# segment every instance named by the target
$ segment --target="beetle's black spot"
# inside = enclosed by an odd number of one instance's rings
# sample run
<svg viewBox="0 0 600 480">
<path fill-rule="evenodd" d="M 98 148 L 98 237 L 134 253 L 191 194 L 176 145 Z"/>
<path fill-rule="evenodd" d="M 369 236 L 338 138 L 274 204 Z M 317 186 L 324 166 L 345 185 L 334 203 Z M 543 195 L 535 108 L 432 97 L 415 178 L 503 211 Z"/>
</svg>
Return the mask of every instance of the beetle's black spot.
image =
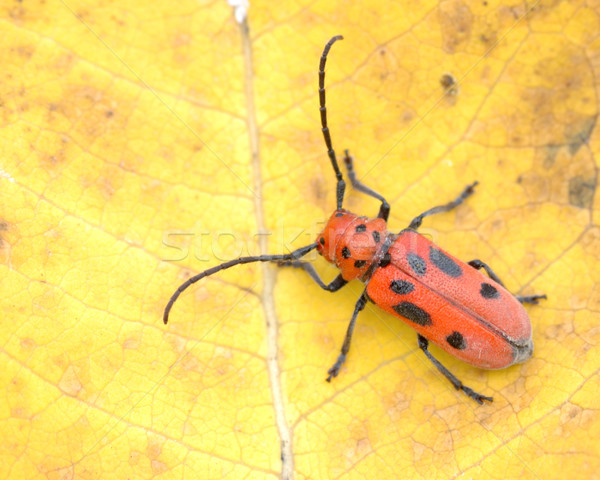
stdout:
<svg viewBox="0 0 600 480">
<path fill-rule="evenodd" d="M 446 339 L 449 345 L 456 349 L 460 350 L 464 350 L 467 346 L 467 345 L 463 336 L 460 332 L 454 331 L 452 334 L 447 336 Z"/>
<path fill-rule="evenodd" d="M 377 231 L 373 231 L 372 234 L 373 238 L 376 243 L 379 243 L 380 241 L 380 233 Z"/>
<path fill-rule="evenodd" d="M 367 229 L 366 225 L 364 224 L 360 224 L 356 226 L 355 230 L 357 233 L 361 233 L 366 231 Z"/>
<path fill-rule="evenodd" d="M 427 326 L 432 324 L 431 318 L 429 314 L 424 310 L 416 305 L 410 302 L 402 302 L 392 307 L 398 314 L 419 325 L 423 326 Z"/>
<path fill-rule="evenodd" d="M 338 213 L 334 216 L 339 217 L 345 216 L 344 215 L 344 213 L 340 213 L 342 212 Z"/>
<path fill-rule="evenodd" d="M 416 274 L 420 276 L 425 275 L 427 267 L 425 260 L 418 255 L 410 252 L 407 256 L 408 263 L 411 268 Z"/>
<path fill-rule="evenodd" d="M 325 241 L 324 237 L 321 237 L 319 240 L 319 241 L 321 245 L 325 245 Z"/>
<path fill-rule="evenodd" d="M 484 298 L 489 299 L 493 299 L 501 297 L 498 291 L 493 285 L 486 283 L 482 283 L 480 293 Z"/>
<path fill-rule="evenodd" d="M 351 257 L 351 253 L 349 249 L 345 245 L 342 250 L 342 257 L 346 259 Z"/>
<path fill-rule="evenodd" d="M 354 266 L 357 268 L 361 268 L 365 266 L 366 265 L 366 261 L 364 260 L 357 260 L 354 262 Z"/>
<path fill-rule="evenodd" d="M 395 293 L 402 295 L 408 294 L 414 290 L 414 286 L 411 282 L 404 280 L 400 279 L 398 280 L 393 280 L 390 285 L 390 289 Z"/>
<path fill-rule="evenodd" d="M 379 263 L 379 267 L 384 268 L 388 266 L 391 262 L 391 254 L 388 252 L 386 252 L 384 256 L 380 262 Z"/>
<path fill-rule="evenodd" d="M 462 270 L 456 262 L 443 252 L 430 246 L 429 249 L 429 257 L 432 263 L 439 269 L 446 274 L 452 277 L 456 278 L 462 276 Z"/>
</svg>

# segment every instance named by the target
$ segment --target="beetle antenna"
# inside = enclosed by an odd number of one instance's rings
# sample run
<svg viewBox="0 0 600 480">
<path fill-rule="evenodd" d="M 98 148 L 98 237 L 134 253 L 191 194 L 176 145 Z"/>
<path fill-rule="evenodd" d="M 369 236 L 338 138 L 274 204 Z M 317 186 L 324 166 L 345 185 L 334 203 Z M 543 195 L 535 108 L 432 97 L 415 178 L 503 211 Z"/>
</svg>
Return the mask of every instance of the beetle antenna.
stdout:
<svg viewBox="0 0 600 480">
<path fill-rule="evenodd" d="M 318 244 L 316 242 L 312 244 L 296 250 L 288 254 L 272 255 L 266 255 L 242 257 L 216 266 L 206 270 L 190 278 L 180 285 L 170 299 L 165 309 L 163 316 L 163 323 L 167 324 L 170 311 L 173 305 L 181 293 L 191 285 L 206 277 L 218 272 L 232 267 L 241 264 L 256 262 L 292 261 L 297 260 L 316 248 Z"/>
<path fill-rule="evenodd" d="M 326 98 L 324 81 L 325 79 L 325 67 L 327 56 L 332 45 L 338 40 L 344 39 L 340 34 L 330 39 L 326 45 L 322 54 L 319 65 L 319 96 L 322 131 L 328 152 L 329 157 L 337 179 L 336 193 L 337 209 L 341 210 L 345 189 L 345 184 L 332 145 L 331 137 L 327 123 L 327 119 Z"/>
</svg>

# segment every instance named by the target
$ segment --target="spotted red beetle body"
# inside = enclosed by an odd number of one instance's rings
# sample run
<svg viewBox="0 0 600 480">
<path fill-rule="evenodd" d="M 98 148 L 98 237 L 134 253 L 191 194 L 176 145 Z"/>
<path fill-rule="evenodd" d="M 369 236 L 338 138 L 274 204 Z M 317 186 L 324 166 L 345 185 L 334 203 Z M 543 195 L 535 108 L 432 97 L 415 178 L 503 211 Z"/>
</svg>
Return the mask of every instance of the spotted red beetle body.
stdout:
<svg viewBox="0 0 600 480">
<path fill-rule="evenodd" d="M 479 368 L 499 369 L 530 359 L 533 350 L 531 323 L 525 310 L 519 300 L 498 283 L 469 265 L 445 252 L 425 237 L 408 228 L 396 235 L 387 231 L 385 222 L 380 219 L 367 219 L 342 210 L 334 212 L 318 239 L 317 250 L 329 261 L 338 267 L 347 281 L 357 278 L 365 281 L 367 298 L 385 311 L 402 319 L 423 336 L 454 356 Z M 389 262 L 381 266 L 387 238 L 389 245 Z M 374 262 L 380 265 L 365 277 Z"/>
<path fill-rule="evenodd" d="M 455 200 L 432 208 L 415 217 L 406 229 L 395 235 L 386 230 L 390 207 L 384 197 L 359 181 L 353 169 L 353 160 L 346 150 L 344 159 L 349 179 L 355 189 L 380 201 L 381 205 L 377 218 L 358 216 L 341 208 L 346 185 L 333 150 L 327 120 L 324 83 L 326 58 L 331 47 L 342 36 L 335 36 L 326 44 L 319 66 L 319 94 L 322 130 L 328 153 L 337 181 L 336 190 L 337 208 L 314 243 L 288 254 L 244 257 L 221 264 L 198 274 L 182 284 L 168 302 L 162 319 L 167 323 L 170 310 L 178 297 L 187 287 L 205 277 L 236 265 L 254 262 L 276 262 L 281 266 L 291 266 L 305 270 L 317 284 L 327 291 L 334 292 L 356 278 L 367 285 L 355 306 L 339 357 L 329 372 L 328 381 L 337 376 L 349 350 L 357 316 L 369 301 L 410 325 L 417 333 L 418 346 L 435 366 L 453 385 L 479 403 L 492 398 L 478 393 L 466 386 L 435 358 L 428 350 L 429 340 L 450 354 L 476 367 L 488 369 L 500 369 L 529 359 L 533 351 L 531 323 L 522 303 L 536 303 L 546 295 L 516 297 L 506 290 L 501 281 L 489 266 L 479 260 L 464 263 L 444 251 L 416 231 L 425 217 L 455 209 L 473 193 L 477 182 L 467 186 Z M 323 282 L 312 265 L 300 259 L 315 248 L 328 261 L 338 267 L 341 273 L 327 285 Z"/>
</svg>

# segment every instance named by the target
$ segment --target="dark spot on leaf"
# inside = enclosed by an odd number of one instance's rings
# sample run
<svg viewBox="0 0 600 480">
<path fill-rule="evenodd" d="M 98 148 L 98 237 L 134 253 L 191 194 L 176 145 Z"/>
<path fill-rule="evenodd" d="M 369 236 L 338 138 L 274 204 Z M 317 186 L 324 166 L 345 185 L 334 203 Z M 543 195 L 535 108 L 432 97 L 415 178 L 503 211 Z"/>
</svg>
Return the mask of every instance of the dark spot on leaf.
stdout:
<svg viewBox="0 0 600 480">
<path fill-rule="evenodd" d="M 555 164 L 558 153 L 560 149 L 560 145 L 553 144 L 549 144 L 544 147 L 544 153 L 543 168 L 549 169 Z"/>
<path fill-rule="evenodd" d="M 573 205 L 582 208 L 591 208 L 596 187 L 596 177 L 592 176 L 585 178 L 581 176 L 574 176 L 569 181 L 569 202 Z"/>
<path fill-rule="evenodd" d="M 453 75 L 449 73 L 446 73 L 441 76 L 440 83 L 444 90 L 447 95 L 457 95 L 459 91 L 457 81 Z"/>
<path fill-rule="evenodd" d="M 587 143 L 594 129 L 596 123 L 597 117 L 595 114 L 594 116 L 585 118 L 574 124 L 568 126 L 565 135 L 567 138 L 567 143 L 569 147 L 569 152 L 571 155 L 575 155 L 582 145 Z"/>
<path fill-rule="evenodd" d="M 327 189 L 325 184 L 323 180 L 319 178 L 312 178 L 310 184 L 310 190 L 309 190 L 312 194 L 314 199 L 318 202 L 324 201 L 326 197 L 327 193 Z"/>
<path fill-rule="evenodd" d="M 3 232 L 8 230 L 8 224 L 4 221 L 0 220 L 0 232 Z M 1 235 L 0 236 L 0 248 L 3 248 L 5 244 L 5 241 Z"/>
</svg>

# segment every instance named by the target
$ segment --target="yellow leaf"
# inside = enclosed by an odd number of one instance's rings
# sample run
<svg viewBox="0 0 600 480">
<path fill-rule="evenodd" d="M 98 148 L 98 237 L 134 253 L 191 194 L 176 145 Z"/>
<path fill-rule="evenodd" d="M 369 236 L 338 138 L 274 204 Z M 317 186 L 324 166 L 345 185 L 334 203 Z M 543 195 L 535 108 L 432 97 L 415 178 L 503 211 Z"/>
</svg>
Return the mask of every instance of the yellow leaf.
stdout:
<svg viewBox="0 0 600 480">
<path fill-rule="evenodd" d="M 139 2 L 3 2 L 0 97 L 0 307 L 3 314 L 0 478 L 94 479 L 99 478 L 557 478 L 599 478 L 600 300 L 598 201 L 600 7 L 592 2 L 366 2 L 346 4 L 250 2 L 248 20 L 240 25 L 226 1 L 143 4 Z M 467 385 L 494 398 L 492 405 L 479 406 L 449 385 L 417 347 L 414 331 L 371 304 L 360 314 L 348 360 L 334 382 L 323 381 L 338 353 L 361 286 L 355 281 L 334 296 L 321 290 L 302 271 L 255 263 L 220 272 L 183 292 L 165 327 L 161 314 L 171 294 L 189 276 L 241 255 L 284 252 L 312 243 L 335 205 L 335 180 L 320 134 L 316 69 L 325 42 L 337 33 L 346 38 L 331 49 L 326 76 L 329 123 L 338 157 L 347 147 L 356 159 L 357 176 L 391 201 L 390 231 L 401 231 L 416 214 L 454 198 L 469 182 L 480 181 L 477 193 L 455 211 L 426 219 L 421 231 L 457 257 L 487 261 L 515 294 L 547 293 L 548 300 L 529 309 L 534 331 L 535 354 L 527 363 L 498 371 L 480 371 L 432 348 L 432 352 Z M 379 207 L 373 199 L 348 188 L 345 208 L 373 216 Z M 337 270 L 312 257 L 322 278 L 334 278 Z M 237 18 L 243 18 L 244 3 L 238 1 Z"/>
</svg>

